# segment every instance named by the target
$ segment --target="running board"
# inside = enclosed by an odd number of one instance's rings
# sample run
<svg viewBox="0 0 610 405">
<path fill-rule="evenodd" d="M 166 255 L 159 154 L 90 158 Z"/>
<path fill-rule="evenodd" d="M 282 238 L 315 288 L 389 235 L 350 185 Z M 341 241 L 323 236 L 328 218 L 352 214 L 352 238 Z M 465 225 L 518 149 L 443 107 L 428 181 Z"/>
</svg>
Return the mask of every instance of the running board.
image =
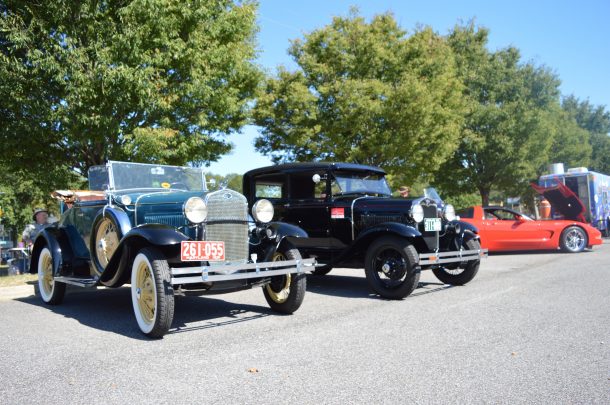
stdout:
<svg viewBox="0 0 610 405">
<path fill-rule="evenodd" d="M 54 277 L 54 281 L 61 282 L 66 284 L 75 285 L 81 287 L 89 288 L 94 287 L 98 284 L 98 278 L 79 278 L 71 277 L 57 276 L 59 277 Z"/>
</svg>

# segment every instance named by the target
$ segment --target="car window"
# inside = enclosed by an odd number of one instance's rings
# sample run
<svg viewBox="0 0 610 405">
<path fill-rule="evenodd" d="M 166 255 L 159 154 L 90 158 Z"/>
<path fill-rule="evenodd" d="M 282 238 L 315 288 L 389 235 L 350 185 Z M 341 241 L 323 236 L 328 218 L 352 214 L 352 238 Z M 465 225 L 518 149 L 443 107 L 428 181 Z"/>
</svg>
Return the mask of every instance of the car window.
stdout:
<svg viewBox="0 0 610 405">
<path fill-rule="evenodd" d="M 469 208 L 461 210 L 456 213 L 458 215 L 462 218 L 473 218 L 474 216 L 474 207 L 469 207 Z"/>
<path fill-rule="evenodd" d="M 277 199 L 282 198 L 282 193 L 283 185 L 280 183 L 274 183 L 256 182 L 255 196 L 258 198 L 275 198 Z"/>
<path fill-rule="evenodd" d="M 517 219 L 516 218 L 515 214 L 509 211 L 501 210 L 495 210 L 491 212 L 495 218 L 502 220 L 509 220 L 513 221 Z"/>
<path fill-rule="evenodd" d="M 342 171 L 338 172 L 335 172 L 333 180 L 331 184 L 331 190 L 333 195 L 354 193 L 357 194 L 364 194 L 391 195 L 391 191 L 383 174 L 366 172 L 353 172 Z"/>
</svg>

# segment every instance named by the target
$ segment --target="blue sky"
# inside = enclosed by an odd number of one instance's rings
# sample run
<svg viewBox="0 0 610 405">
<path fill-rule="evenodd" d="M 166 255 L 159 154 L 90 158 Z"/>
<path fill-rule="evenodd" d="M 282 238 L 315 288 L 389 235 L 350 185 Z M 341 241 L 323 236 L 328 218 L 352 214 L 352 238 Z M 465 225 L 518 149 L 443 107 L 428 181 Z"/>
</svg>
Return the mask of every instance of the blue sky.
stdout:
<svg viewBox="0 0 610 405">
<path fill-rule="evenodd" d="M 375 15 L 389 11 L 393 13 L 400 26 L 408 32 L 412 32 L 419 25 L 429 26 L 441 35 L 447 34 L 456 23 L 465 22 L 474 19 L 477 25 L 490 29 L 489 46 L 491 51 L 510 46 L 520 49 L 523 61 L 531 61 L 539 66 L 544 65 L 556 73 L 562 82 L 560 89 L 563 95 L 572 94 L 582 100 L 588 100 L 595 105 L 603 105 L 610 110 L 610 0 L 553 1 L 540 0 L 500 2 L 492 0 L 482 1 L 463 1 L 363 0 L 359 1 L 329 0 L 290 1 L 274 0 L 260 0 L 258 21 L 259 25 L 258 41 L 259 55 L 257 63 L 272 74 L 280 63 L 292 70 L 296 66 L 286 53 L 291 41 L 329 23 L 334 15 L 347 16 L 351 6 L 356 6 L 367 19 Z M 209 170 L 216 174 L 243 173 L 248 170 L 270 164 L 270 160 L 255 151 L 252 143 L 257 133 L 257 128 L 249 125 L 239 134 L 228 137 L 235 146 L 234 152 L 211 164 Z"/>
</svg>

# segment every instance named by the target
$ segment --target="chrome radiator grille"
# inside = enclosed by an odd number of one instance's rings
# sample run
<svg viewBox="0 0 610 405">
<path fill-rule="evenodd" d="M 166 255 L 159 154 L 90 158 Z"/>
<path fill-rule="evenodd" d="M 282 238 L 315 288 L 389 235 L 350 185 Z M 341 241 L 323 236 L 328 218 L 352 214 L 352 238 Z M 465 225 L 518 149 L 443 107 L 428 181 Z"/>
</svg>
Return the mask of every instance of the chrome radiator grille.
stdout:
<svg viewBox="0 0 610 405">
<path fill-rule="evenodd" d="M 208 211 L 206 223 L 205 239 L 215 241 L 224 241 L 225 245 L 225 257 L 226 261 L 246 261 L 248 257 L 248 228 L 247 201 L 243 195 L 231 190 L 221 190 L 207 195 L 206 200 Z"/>
<path fill-rule="evenodd" d="M 428 247 L 431 251 L 438 249 L 439 243 L 439 232 L 426 232 L 424 226 L 424 222 L 419 224 L 419 229 L 422 234 L 425 241 Z M 423 201 L 421 205 L 424 213 L 424 218 L 438 218 L 437 205 L 433 204 L 428 205 Z"/>
</svg>

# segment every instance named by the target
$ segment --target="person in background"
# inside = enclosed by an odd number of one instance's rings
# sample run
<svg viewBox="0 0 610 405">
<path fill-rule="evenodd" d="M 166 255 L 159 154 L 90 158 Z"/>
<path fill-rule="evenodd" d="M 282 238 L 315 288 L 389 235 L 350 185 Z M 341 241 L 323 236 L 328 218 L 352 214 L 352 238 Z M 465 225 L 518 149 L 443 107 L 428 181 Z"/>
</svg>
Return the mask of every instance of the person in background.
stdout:
<svg viewBox="0 0 610 405">
<path fill-rule="evenodd" d="M 411 189 L 407 186 L 403 186 L 405 185 L 399 187 L 399 192 L 400 196 L 404 198 L 408 198 L 410 190 Z"/>
<path fill-rule="evenodd" d="M 47 209 L 38 208 L 34 210 L 33 219 L 34 223 L 26 225 L 26 226 L 22 234 L 22 239 L 24 243 L 25 247 L 30 247 L 35 239 L 37 235 L 43 228 L 49 224 L 48 220 L 49 218 Z"/>
</svg>

